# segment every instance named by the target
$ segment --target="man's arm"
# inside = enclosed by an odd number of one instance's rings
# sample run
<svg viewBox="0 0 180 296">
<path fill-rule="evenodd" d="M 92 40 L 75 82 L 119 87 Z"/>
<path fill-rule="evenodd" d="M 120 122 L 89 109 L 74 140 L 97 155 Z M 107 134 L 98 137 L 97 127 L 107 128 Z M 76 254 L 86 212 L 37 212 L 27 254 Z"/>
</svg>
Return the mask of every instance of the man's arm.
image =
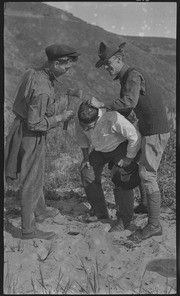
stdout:
<svg viewBox="0 0 180 296">
<path fill-rule="evenodd" d="M 141 136 L 137 129 L 123 116 L 117 112 L 116 111 L 117 116 L 117 120 L 116 120 L 114 125 L 113 126 L 113 130 L 121 135 L 127 140 L 128 140 L 127 150 L 125 162 L 125 165 L 129 165 L 131 162 L 135 157 L 140 148 L 141 144 Z"/>
<path fill-rule="evenodd" d="M 79 145 L 81 148 L 83 156 L 83 158 L 80 168 L 81 171 L 85 166 L 88 168 L 90 168 L 89 159 L 89 152 L 90 142 L 88 138 L 81 127 L 80 128 L 79 122 L 76 116 L 75 119 L 75 123 L 76 133 L 77 141 Z"/>
<path fill-rule="evenodd" d="M 141 88 L 141 78 L 140 74 L 136 71 L 131 71 L 124 86 L 122 90 L 123 96 L 119 98 L 113 102 L 109 103 L 104 103 L 93 97 L 89 100 L 89 103 L 93 106 L 97 108 L 106 108 L 107 110 L 118 111 L 122 114 L 126 116 L 128 114 L 135 108 L 138 102 Z"/>
<path fill-rule="evenodd" d="M 141 79 L 138 73 L 133 71 L 131 72 L 130 72 L 128 77 L 126 83 L 122 89 L 122 97 L 121 97 L 116 100 L 110 105 L 108 106 L 112 109 L 110 110 L 116 111 L 123 112 L 123 114 L 127 114 L 128 113 L 135 108 L 138 102 L 140 93 L 141 85 Z"/>
<path fill-rule="evenodd" d="M 47 94 L 42 94 L 37 97 L 33 98 L 31 102 L 28 107 L 27 125 L 30 130 L 35 131 L 47 131 L 54 127 L 56 127 L 60 121 L 64 121 L 69 119 L 72 117 L 73 113 L 72 111 L 65 111 L 61 114 L 48 117 L 44 114 L 46 114 L 46 110 L 48 103 L 49 98 Z"/>
<path fill-rule="evenodd" d="M 84 167 L 87 167 L 89 169 L 90 168 L 89 157 L 89 148 L 81 148 L 83 154 L 83 158 L 80 168 L 81 171 Z"/>
</svg>

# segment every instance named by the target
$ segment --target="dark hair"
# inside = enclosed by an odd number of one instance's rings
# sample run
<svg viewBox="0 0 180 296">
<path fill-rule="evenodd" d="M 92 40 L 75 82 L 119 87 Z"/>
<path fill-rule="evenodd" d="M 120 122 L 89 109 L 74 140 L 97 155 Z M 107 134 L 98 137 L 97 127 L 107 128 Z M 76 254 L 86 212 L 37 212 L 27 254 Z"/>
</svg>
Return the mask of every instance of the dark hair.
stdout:
<svg viewBox="0 0 180 296">
<path fill-rule="evenodd" d="M 78 112 L 78 117 L 79 121 L 85 124 L 89 124 L 93 122 L 97 119 L 98 115 L 98 109 L 94 107 L 89 105 L 87 102 L 83 102 L 79 107 Z"/>
</svg>

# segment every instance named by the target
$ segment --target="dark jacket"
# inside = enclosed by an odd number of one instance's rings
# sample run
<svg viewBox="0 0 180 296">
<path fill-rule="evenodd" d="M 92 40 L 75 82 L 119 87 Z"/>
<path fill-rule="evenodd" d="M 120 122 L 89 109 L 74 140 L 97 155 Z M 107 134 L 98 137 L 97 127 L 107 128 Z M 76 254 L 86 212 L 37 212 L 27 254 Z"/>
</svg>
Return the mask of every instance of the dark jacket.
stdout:
<svg viewBox="0 0 180 296">
<path fill-rule="evenodd" d="M 138 119 L 139 130 L 143 137 L 144 136 L 166 133 L 169 132 L 169 125 L 165 107 L 160 91 L 157 84 L 154 81 L 144 70 L 137 68 L 130 68 L 126 64 L 116 79 L 119 79 L 121 86 L 120 94 L 120 98 L 115 101 L 108 107 L 112 110 L 115 110 L 126 116 L 133 109 Z"/>
</svg>

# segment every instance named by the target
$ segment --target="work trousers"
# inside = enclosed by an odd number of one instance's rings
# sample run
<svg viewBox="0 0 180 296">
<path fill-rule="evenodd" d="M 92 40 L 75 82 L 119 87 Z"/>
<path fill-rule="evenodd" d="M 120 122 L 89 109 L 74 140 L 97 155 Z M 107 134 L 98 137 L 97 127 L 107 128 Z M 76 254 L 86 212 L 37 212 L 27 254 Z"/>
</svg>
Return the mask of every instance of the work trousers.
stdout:
<svg viewBox="0 0 180 296">
<path fill-rule="evenodd" d="M 44 176 L 45 154 L 45 148 L 46 136 L 39 132 L 32 132 L 27 130 L 23 132 L 22 144 L 21 142 L 20 152 L 22 161 L 21 161 L 20 184 L 20 188 L 21 212 L 21 216 L 22 234 L 29 234 L 34 232 L 36 226 L 35 217 L 41 214 L 45 211 L 46 207 L 43 191 Z"/>
<path fill-rule="evenodd" d="M 81 177 L 82 181 L 87 197 L 88 201 L 95 211 L 95 214 L 99 217 L 103 216 L 108 214 L 107 205 L 106 207 L 105 197 L 102 189 L 101 178 L 103 169 L 106 163 L 110 161 L 117 163 L 126 156 L 127 148 L 127 142 L 122 142 L 116 149 L 111 152 L 101 152 L 93 150 L 89 156 L 89 161 L 92 169 L 83 168 L 81 172 Z M 115 196 L 115 200 L 118 208 L 121 209 L 121 213 L 126 216 L 126 220 L 130 223 L 133 213 L 133 190 L 128 190 L 124 191 L 122 188 L 116 187 L 114 190 Z"/>
<path fill-rule="evenodd" d="M 139 174 L 141 178 L 141 182 L 142 182 L 145 188 L 147 201 L 148 211 L 148 224 L 155 227 L 159 227 L 161 201 L 161 197 L 159 187 L 157 181 L 157 171 L 159 167 L 161 159 L 171 133 L 166 133 L 164 134 L 159 134 L 148 136 L 142 138 L 141 152 L 141 156 L 139 162 Z"/>
<path fill-rule="evenodd" d="M 146 193 L 149 194 L 159 191 L 159 187 L 157 181 L 157 171 L 159 167 L 161 159 L 169 138 L 170 137 L 170 133 L 167 133 L 163 134 L 159 134 L 147 136 L 142 137 L 141 152 L 141 156 L 139 160 L 139 173 L 142 181 L 146 189 Z"/>
</svg>

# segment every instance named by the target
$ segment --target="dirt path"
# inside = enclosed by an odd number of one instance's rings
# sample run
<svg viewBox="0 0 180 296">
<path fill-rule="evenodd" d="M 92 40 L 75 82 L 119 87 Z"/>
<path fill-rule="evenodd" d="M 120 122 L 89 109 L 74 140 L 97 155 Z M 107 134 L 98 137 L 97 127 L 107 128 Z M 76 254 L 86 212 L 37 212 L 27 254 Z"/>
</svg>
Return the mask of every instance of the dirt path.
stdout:
<svg viewBox="0 0 180 296">
<path fill-rule="evenodd" d="M 170 294 L 176 292 L 175 266 L 176 244 L 176 224 L 174 213 L 169 209 L 162 209 L 161 213 L 161 217 L 163 229 L 163 235 L 159 237 L 154 237 L 138 244 L 133 243 L 126 238 L 131 232 L 129 229 L 121 233 L 108 233 L 110 226 L 108 223 L 97 223 L 85 224 L 77 221 L 77 217 L 85 212 L 88 208 L 88 204 L 83 196 L 81 189 L 70 191 L 59 192 L 60 198 L 55 201 L 47 200 L 48 205 L 54 207 L 59 208 L 60 214 L 53 219 L 48 219 L 41 224 L 37 224 L 39 228 L 45 231 L 55 231 L 58 235 L 58 239 L 51 241 L 40 240 L 38 239 L 24 241 L 20 239 L 20 207 L 15 197 L 6 197 L 5 203 L 6 213 L 4 237 L 4 277 L 5 281 L 4 286 L 4 293 L 15 294 L 54 294 L 124 294 Z M 132 224 L 132 230 L 141 225 L 142 226 L 146 223 L 147 215 L 135 215 Z M 115 209 L 109 209 L 110 216 L 115 217 Z M 166 259 L 166 261 L 159 261 L 149 264 L 156 259 Z M 113 205 L 113 199 L 111 196 L 108 201 Z"/>
</svg>

